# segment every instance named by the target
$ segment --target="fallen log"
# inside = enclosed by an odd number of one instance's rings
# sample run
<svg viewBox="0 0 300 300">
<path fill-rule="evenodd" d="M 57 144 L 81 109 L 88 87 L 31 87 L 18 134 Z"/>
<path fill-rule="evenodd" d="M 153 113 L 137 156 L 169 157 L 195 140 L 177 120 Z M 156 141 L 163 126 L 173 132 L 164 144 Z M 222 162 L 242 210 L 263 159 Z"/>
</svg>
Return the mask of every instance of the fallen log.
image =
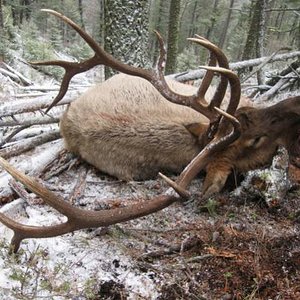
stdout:
<svg viewBox="0 0 300 300">
<path fill-rule="evenodd" d="M 45 145 L 44 149 L 37 151 L 34 155 L 21 157 L 14 159 L 11 163 L 20 170 L 27 174 L 31 176 L 40 176 L 48 165 L 59 156 L 60 152 L 64 149 L 62 139 L 49 143 Z M 10 188 L 8 184 L 11 177 L 7 172 L 0 172 L 0 203 L 4 203 L 9 201 L 13 199 L 14 193 L 12 189 Z"/>
<path fill-rule="evenodd" d="M 293 52 L 286 53 L 282 54 L 280 54 L 273 56 L 269 61 L 269 57 L 265 57 L 257 58 L 239 62 L 231 63 L 229 65 L 230 69 L 237 72 L 243 73 L 243 70 L 249 68 L 257 66 L 261 64 L 268 59 L 268 63 L 273 63 L 271 62 L 286 60 L 290 59 L 294 59 L 298 57 L 300 57 L 300 51 L 295 51 Z M 205 72 L 204 70 L 198 69 L 199 70 L 194 70 L 187 72 L 180 73 L 169 75 L 168 77 L 180 82 L 185 82 L 191 80 L 195 80 L 200 79 L 204 76 Z"/>
</svg>

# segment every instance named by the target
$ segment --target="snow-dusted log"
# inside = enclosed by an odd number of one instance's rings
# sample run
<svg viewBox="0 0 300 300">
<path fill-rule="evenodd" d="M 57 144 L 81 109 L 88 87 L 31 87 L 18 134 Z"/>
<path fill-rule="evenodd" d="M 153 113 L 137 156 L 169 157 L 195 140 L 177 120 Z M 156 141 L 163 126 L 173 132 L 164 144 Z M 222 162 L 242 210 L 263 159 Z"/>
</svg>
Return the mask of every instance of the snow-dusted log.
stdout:
<svg viewBox="0 0 300 300">
<path fill-rule="evenodd" d="M 261 64 L 268 59 L 268 63 L 272 63 L 272 62 L 290 59 L 293 59 L 297 57 L 300 57 L 300 51 L 295 51 L 293 52 L 286 53 L 282 54 L 280 54 L 273 56 L 269 61 L 268 58 L 270 57 L 263 57 L 244 61 L 232 63 L 229 64 L 230 69 L 237 72 L 237 71 L 240 72 L 244 69 L 257 66 Z M 192 71 L 170 75 L 169 78 L 173 78 L 179 82 L 183 82 L 191 80 L 195 80 L 199 79 L 203 77 L 205 73 L 203 70 L 192 70 Z"/>
<path fill-rule="evenodd" d="M 20 89 L 27 91 L 39 91 L 46 92 L 55 91 L 59 91 L 59 86 L 55 87 L 51 87 L 35 86 L 30 86 L 26 87 L 21 87 Z M 69 90 L 81 90 L 87 88 L 88 88 L 92 85 L 88 84 L 84 85 L 76 85 L 72 84 L 74 85 L 70 85 Z"/>
<path fill-rule="evenodd" d="M 27 112 L 31 112 L 46 108 L 50 105 L 53 99 L 48 95 L 46 95 L 46 96 L 28 100 L 29 99 L 23 100 L 15 100 L 7 101 L 3 103 L 0 104 L 0 117 L 10 116 L 12 115 L 19 114 Z M 61 101 L 58 105 L 62 105 L 67 104 L 71 102 L 76 99 L 76 96 L 78 96 L 79 92 L 71 92 L 63 98 L 65 99 Z"/>
<path fill-rule="evenodd" d="M 43 150 L 37 152 L 33 155 L 21 157 L 17 159 L 17 161 L 12 162 L 13 165 L 27 174 L 31 176 L 38 176 L 42 174 L 47 165 L 53 161 L 59 154 L 63 149 L 63 143 L 61 139 L 57 141 L 53 142 L 46 145 Z M 9 186 L 8 183 L 11 178 L 9 174 L 1 170 L 0 175 L 0 201 L 1 203 L 9 201 L 13 198 L 13 192 Z"/>
<path fill-rule="evenodd" d="M 43 115 L 45 116 L 26 116 L 26 118 L 20 118 L 20 120 L 13 119 L 5 120 L 0 120 L 0 127 L 13 127 L 22 125 L 23 126 L 43 125 L 50 124 L 54 124 L 59 122 L 59 116 L 55 117 L 51 117 L 47 115 Z"/>
<path fill-rule="evenodd" d="M 31 85 L 32 85 L 32 81 L 31 80 L 27 78 L 19 72 L 11 67 L 7 64 L 3 62 L 1 64 L 12 74 L 14 74 L 22 84 L 26 86 Z"/>
<path fill-rule="evenodd" d="M 32 138 L 24 139 L 12 145 L 7 147 L 0 150 L 0 156 L 7 159 L 8 158 L 19 155 L 34 148 L 39 145 L 58 139 L 59 139 L 60 135 L 58 129 L 45 133 L 39 135 Z"/>
<path fill-rule="evenodd" d="M 290 81 L 290 76 L 286 76 L 286 77 L 281 78 L 278 82 L 267 91 L 262 94 L 258 99 L 259 100 L 267 100 L 274 96 L 274 95 L 278 93 L 278 92 L 286 83 Z"/>
</svg>

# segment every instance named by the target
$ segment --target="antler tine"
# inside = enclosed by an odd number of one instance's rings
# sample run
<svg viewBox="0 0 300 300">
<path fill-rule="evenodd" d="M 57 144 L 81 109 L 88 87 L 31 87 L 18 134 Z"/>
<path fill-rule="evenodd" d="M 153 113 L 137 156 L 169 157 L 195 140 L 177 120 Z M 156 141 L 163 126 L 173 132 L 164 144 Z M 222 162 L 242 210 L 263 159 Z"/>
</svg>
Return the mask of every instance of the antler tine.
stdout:
<svg viewBox="0 0 300 300">
<path fill-rule="evenodd" d="M 162 37 L 158 31 L 154 30 L 154 32 L 157 38 L 159 44 L 160 54 L 158 59 L 156 68 L 157 70 L 157 74 L 161 80 L 163 80 L 166 84 L 165 80 L 164 75 L 164 69 L 166 61 L 166 50 L 164 42 Z"/>
<path fill-rule="evenodd" d="M 214 76 L 214 73 L 210 71 L 207 71 L 205 74 L 197 93 L 197 101 L 204 103 L 202 104 L 208 106 L 208 104 L 205 99 L 205 95 L 211 83 Z M 216 57 L 211 51 L 209 55 L 209 60 L 208 65 L 211 66 L 216 66 L 216 61 L 217 63 Z"/>
<path fill-rule="evenodd" d="M 228 69 L 221 68 L 221 67 L 201 66 L 202 69 L 204 69 L 222 74 L 224 76 L 229 80 L 230 86 L 230 99 L 226 111 L 229 115 L 234 115 L 239 103 L 241 95 L 241 88 L 240 81 L 238 77 L 235 73 Z"/>
<path fill-rule="evenodd" d="M 99 64 L 95 56 L 93 57 L 80 63 L 57 60 L 52 61 L 36 62 L 30 62 L 31 65 L 40 66 L 59 66 L 65 69 L 65 73 L 61 84 L 60 89 L 58 94 L 47 109 L 46 109 L 45 113 L 49 112 L 49 110 L 53 107 L 61 100 L 62 100 L 68 90 L 69 84 L 74 75 L 84 72 L 85 72 L 90 69 Z"/>
<path fill-rule="evenodd" d="M 224 69 L 229 69 L 229 64 L 227 59 L 225 55 L 221 49 L 214 44 L 203 37 L 196 35 L 196 38 L 188 38 L 188 40 L 200 45 L 206 48 L 216 57 L 219 67 L 226 68 Z M 215 107 L 220 107 L 220 106 L 225 94 L 228 82 L 226 76 L 221 75 L 221 79 L 216 90 L 214 95 L 208 106 L 208 110 L 213 111 L 214 106 Z M 202 84 L 208 85 L 207 86 L 206 90 L 202 91 L 202 89 L 200 86 L 198 93 L 199 100 L 197 101 L 203 101 L 207 103 L 207 101 L 203 98 L 208 87 L 212 80 L 213 76 L 209 76 L 210 82 L 209 80 L 207 84 L 204 77 Z M 212 66 L 214 65 L 210 64 L 208 64 Z"/>
<path fill-rule="evenodd" d="M 150 81 L 152 77 L 152 71 L 133 67 L 122 63 L 106 52 L 99 46 L 95 40 L 75 23 L 73 21 L 62 14 L 50 9 L 42 9 L 42 11 L 49 13 L 59 18 L 72 27 L 87 43 L 90 47 L 95 53 L 93 57 L 84 61 L 78 63 L 56 60 L 58 61 L 35 62 L 31 62 L 31 64 L 41 66 L 45 66 L 54 65 L 62 67 L 65 69 L 65 74 L 61 86 L 59 93 L 55 98 L 51 104 L 46 111 L 46 113 L 62 99 L 66 93 L 71 79 L 75 75 L 86 71 L 98 65 L 102 64 L 113 68 L 122 72 L 136 76 L 142 77 Z"/>
</svg>

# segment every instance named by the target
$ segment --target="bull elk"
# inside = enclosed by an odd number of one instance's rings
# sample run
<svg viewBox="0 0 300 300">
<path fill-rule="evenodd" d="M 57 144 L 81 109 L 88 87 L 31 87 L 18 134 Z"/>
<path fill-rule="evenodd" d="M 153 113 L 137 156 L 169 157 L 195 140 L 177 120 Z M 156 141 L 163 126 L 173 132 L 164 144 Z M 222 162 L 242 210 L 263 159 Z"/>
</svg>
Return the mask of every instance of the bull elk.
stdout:
<svg viewBox="0 0 300 300">
<path fill-rule="evenodd" d="M 68 149 L 99 169 L 109 174 L 124 180 L 145 179 L 156 176 L 158 172 L 170 172 L 181 173 L 175 182 L 160 174 L 176 192 L 170 189 L 150 201 L 143 201 L 131 206 L 103 211 L 88 211 L 75 207 L 31 178 L 14 169 L 8 162 L 0 157 L 0 164 L 15 178 L 69 219 L 64 223 L 47 227 L 29 226 L 20 224 L 0 213 L 0 221 L 13 230 L 12 250 L 17 251 L 22 240 L 26 238 L 40 238 L 60 235 L 83 228 L 106 226 L 140 217 L 162 209 L 183 197 L 189 197 L 187 187 L 200 170 L 205 169 L 206 176 L 203 188 L 203 196 L 207 197 L 221 190 L 228 176 L 234 169 L 239 172 L 247 171 L 269 164 L 279 145 L 285 146 L 291 154 L 295 154 L 295 145 L 300 129 L 300 96 L 287 99 L 268 108 L 238 107 L 241 89 L 238 77 L 229 69 L 227 58 L 219 48 L 204 38 L 197 36 L 189 40 L 208 49 L 210 53 L 209 66 L 203 68 L 207 70 L 205 76 L 199 89 L 170 80 L 166 81 L 162 71 L 165 61 L 165 51 L 162 39 L 157 32 L 160 49 L 160 55 L 156 70 L 147 70 L 130 66 L 117 60 L 107 53 L 85 32 L 72 21 L 60 13 L 50 10 L 43 10 L 56 16 L 75 29 L 96 54 L 91 58 L 79 63 L 60 61 L 39 62 L 35 65 L 54 65 L 62 67 L 66 70 L 59 93 L 48 110 L 61 100 L 67 91 L 70 80 L 74 75 L 85 71 L 99 64 L 109 66 L 122 73 L 91 89 L 70 105 L 62 117 L 60 124 L 61 133 Z M 216 72 L 222 76 L 210 102 L 207 98 L 207 91 Z M 224 99 L 228 82 L 231 88 L 226 112 L 220 109 L 221 103 Z"/>
</svg>

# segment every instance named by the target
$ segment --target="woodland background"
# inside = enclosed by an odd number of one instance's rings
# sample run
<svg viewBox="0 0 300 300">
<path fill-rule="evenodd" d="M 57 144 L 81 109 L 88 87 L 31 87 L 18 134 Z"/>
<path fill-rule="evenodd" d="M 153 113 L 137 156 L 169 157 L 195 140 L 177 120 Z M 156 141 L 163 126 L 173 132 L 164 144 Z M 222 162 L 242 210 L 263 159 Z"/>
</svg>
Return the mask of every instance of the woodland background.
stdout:
<svg viewBox="0 0 300 300">
<path fill-rule="evenodd" d="M 101 67 L 75 77 L 61 107 L 55 107 L 48 115 L 43 112 L 57 94 L 62 73 L 57 67 L 34 69 L 27 61 L 56 59 L 81 60 L 93 54 L 76 33 L 58 19 L 39 10 L 43 8 L 54 9 L 63 13 L 79 24 L 113 55 L 127 63 L 144 67 L 154 67 L 157 56 L 157 42 L 152 30 L 157 29 L 164 38 L 168 51 L 166 72 L 181 81 L 200 79 L 199 66 L 206 63 L 207 52 L 186 40 L 196 34 L 204 36 L 222 48 L 231 62 L 230 66 L 241 78 L 243 90 L 256 99 L 261 96 L 271 99 L 265 105 L 299 94 L 300 78 L 300 5 L 299 0 L 119 0 L 0 0 L 0 156 L 10 160 L 18 169 L 44 182 L 48 188 L 78 206 L 86 209 L 97 210 L 127 205 L 139 199 L 148 199 L 165 191 L 165 184 L 159 180 L 125 183 L 103 174 L 81 162 L 75 164 L 69 153 L 64 153 L 58 125 L 59 117 L 69 103 L 97 80 L 111 75 L 113 71 Z M 198 193 L 201 186 L 201 177 L 192 184 L 191 193 L 196 199 L 184 205 L 178 203 L 147 217 L 96 230 L 83 230 L 55 238 L 24 241 L 17 257 L 8 254 L 11 231 L 0 224 L 0 298 L 11 300 L 19 299 L 90 300 L 100 299 L 193 300 L 230 300 L 300 299 L 300 210 L 299 169 L 288 169 L 288 158 L 280 152 L 270 168 L 255 171 L 248 175 L 239 188 L 231 192 L 226 191 L 207 201 L 198 202 Z M 25 224 L 44 226 L 63 221 L 62 216 L 47 206 L 39 203 L 38 198 L 28 193 L 5 172 L 0 171 L 0 211 Z M 268 200 L 278 199 L 278 207 L 273 209 L 268 206 Z"/>
<path fill-rule="evenodd" d="M 54 54 L 61 51 L 79 59 L 88 56 L 90 51 L 77 34 L 59 20 L 41 12 L 40 8 L 49 8 L 57 10 L 65 14 L 83 27 L 102 45 L 112 54 L 126 62 L 141 66 L 154 65 L 157 57 L 157 42 L 152 30 L 158 30 L 167 42 L 168 54 L 166 70 L 167 74 L 194 69 L 203 63 L 205 52 L 186 40 L 198 33 L 215 43 L 225 52 L 231 62 L 240 61 L 263 56 L 268 56 L 275 52 L 284 52 L 300 49 L 300 6 L 297 0 L 195 0 L 138 0 L 134 1 L 112 0 L 56 0 L 52 1 L 40 0 L 0 0 L 0 55 L 7 63 L 13 59 L 10 49 L 21 50 L 25 60 L 41 60 L 53 58 Z M 60 72 L 53 68 L 49 71 L 57 77 Z M 106 71 L 106 76 L 110 76 L 110 71 Z"/>
</svg>

